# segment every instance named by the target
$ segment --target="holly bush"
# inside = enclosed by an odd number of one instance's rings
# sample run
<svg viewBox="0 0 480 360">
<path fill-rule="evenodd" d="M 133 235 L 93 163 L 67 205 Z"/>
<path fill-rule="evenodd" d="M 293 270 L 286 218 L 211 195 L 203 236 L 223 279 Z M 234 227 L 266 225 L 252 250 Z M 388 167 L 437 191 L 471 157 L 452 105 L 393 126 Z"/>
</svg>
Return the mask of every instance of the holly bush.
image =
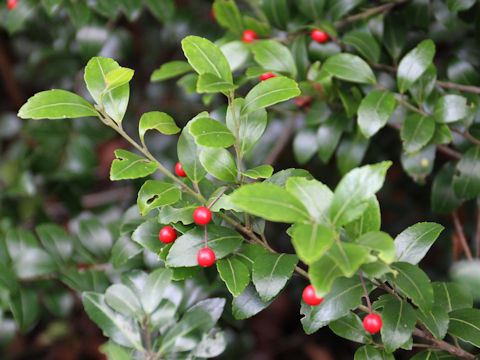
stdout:
<svg viewBox="0 0 480 360">
<path fill-rule="evenodd" d="M 306 288 L 298 299 L 303 330 L 309 335 L 327 326 L 338 336 L 359 344 L 354 359 L 401 358 L 406 353 L 415 359 L 442 358 L 475 359 L 480 345 L 480 310 L 473 305 L 478 300 L 480 233 L 473 254 L 462 222 L 472 220 L 459 210 L 475 208 L 480 190 L 478 107 L 480 90 L 476 56 L 480 7 L 475 1 L 398 0 L 387 2 L 352 0 L 250 1 L 214 0 L 213 15 L 226 32 L 215 43 L 204 37 L 188 35 L 180 42 L 185 59 L 164 63 L 150 75 L 153 83 L 181 76 L 177 83 L 208 111 L 202 111 L 188 121 L 175 120 L 160 107 L 141 114 L 135 127 L 126 115 L 134 69 L 120 66 L 113 58 L 94 56 L 84 67 L 84 87 L 76 93 L 60 89 L 42 91 L 31 97 L 17 112 L 22 120 L 94 118 L 127 141 L 130 149 L 117 149 L 109 171 L 111 181 L 140 180 L 137 201 L 119 219 L 106 223 L 91 215 L 72 220 L 68 231 L 51 223 L 39 224 L 33 233 L 20 229 L 10 229 L 5 236 L 1 275 L 2 297 L 21 331 L 28 331 L 36 322 L 39 310 L 34 283 L 39 283 L 47 293 L 45 307 L 69 307 L 65 291 L 48 293 L 54 278 L 81 294 L 85 311 L 110 340 L 102 348 L 110 359 L 199 359 L 220 356 L 228 342 L 220 316 L 245 320 L 269 307 L 291 280 Z M 398 164 L 431 198 L 431 212 L 452 217 L 457 261 L 450 267 L 451 282 L 428 273 L 418 266 L 445 228 L 425 218 L 393 236 L 381 230 L 380 202 L 377 195 L 390 175 L 392 164 Z M 297 168 L 277 169 L 273 167 L 291 137 L 295 161 L 300 166 L 330 162 L 333 157 L 340 177 L 331 187 L 331 174 Z M 148 138 L 176 145 L 177 166 L 166 165 Z M 285 232 L 290 244 L 284 250 L 275 234 Z M 269 130 L 280 123 L 278 140 L 272 142 Z M 385 136 L 389 151 L 380 151 Z"/>
</svg>

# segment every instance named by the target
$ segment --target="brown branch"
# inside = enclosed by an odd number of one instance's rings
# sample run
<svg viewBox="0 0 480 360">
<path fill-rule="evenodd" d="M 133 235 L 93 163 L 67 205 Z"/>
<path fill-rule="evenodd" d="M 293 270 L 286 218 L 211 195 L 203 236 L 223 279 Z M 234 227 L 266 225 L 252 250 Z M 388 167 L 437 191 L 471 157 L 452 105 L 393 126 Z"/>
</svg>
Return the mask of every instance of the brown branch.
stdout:
<svg viewBox="0 0 480 360">
<path fill-rule="evenodd" d="M 293 135 L 297 121 L 297 116 L 292 116 L 287 123 L 284 131 L 282 135 L 278 140 L 275 145 L 265 159 L 263 163 L 269 165 L 274 165 Z"/>
<path fill-rule="evenodd" d="M 443 145 L 436 145 L 437 150 L 458 160 L 459 160 L 462 158 L 462 154 L 459 152 L 447 146 Z"/>
<path fill-rule="evenodd" d="M 414 328 L 413 335 L 420 337 L 433 343 L 437 349 L 446 351 L 452 355 L 456 356 L 460 358 L 470 360 L 474 360 L 478 358 L 476 356 L 460 348 L 452 345 L 444 341 L 437 339 L 427 332 L 417 328 Z"/>
<path fill-rule="evenodd" d="M 468 245 L 467 240 L 464 233 L 463 228 L 458 216 L 458 212 L 454 211 L 453 213 L 452 211 L 452 217 L 455 227 L 457 233 L 459 237 L 461 243 L 466 255 L 467 259 L 471 261 L 473 260 L 472 254 Z"/>
<path fill-rule="evenodd" d="M 443 88 L 457 90 L 467 92 L 478 94 L 480 94 L 480 87 L 475 86 L 463 85 L 449 82 L 437 81 L 436 80 L 436 85 Z"/>
<path fill-rule="evenodd" d="M 450 127 L 450 129 L 451 131 L 459 134 L 476 145 L 479 146 L 480 146 L 480 140 L 479 140 L 474 137 L 467 131 L 462 131 L 454 127 Z"/>
</svg>

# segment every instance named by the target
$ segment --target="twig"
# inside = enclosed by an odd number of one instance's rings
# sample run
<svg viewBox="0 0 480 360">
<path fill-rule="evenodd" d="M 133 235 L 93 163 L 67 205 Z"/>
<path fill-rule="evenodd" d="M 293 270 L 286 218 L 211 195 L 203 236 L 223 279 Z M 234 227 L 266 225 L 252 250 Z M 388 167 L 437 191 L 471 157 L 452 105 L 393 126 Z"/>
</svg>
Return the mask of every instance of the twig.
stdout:
<svg viewBox="0 0 480 360">
<path fill-rule="evenodd" d="M 364 296 L 366 300 L 368 308 L 370 314 L 372 314 L 371 304 L 368 293 L 366 287 L 362 272 L 363 271 L 359 270 L 359 274 L 361 282 L 364 292 Z"/>
<path fill-rule="evenodd" d="M 468 260 L 473 261 L 473 258 L 464 233 L 463 228 L 458 216 L 458 212 L 454 211 L 453 213 L 452 211 L 452 217 L 456 230 L 465 253 Z"/>
<path fill-rule="evenodd" d="M 230 184 L 224 188 L 215 198 L 210 204 L 207 208 L 210 209 L 223 194 L 232 186 L 236 184 Z"/>
<path fill-rule="evenodd" d="M 467 85 L 463 85 L 449 82 L 437 81 L 436 80 L 436 85 L 443 88 L 456 90 L 473 93 L 478 94 L 480 94 L 480 87 Z"/>
<path fill-rule="evenodd" d="M 462 136 L 466 139 L 470 141 L 475 144 L 475 145 L 480 146 L 480 140 L 479 140 L 474 137 L 467 131 L 462 131 L 454 127 L 450 127 L 450 130 L 461 135 Z"/>
<path fill-rule="evenodd" d="M 413 329 L 413 335 L 420 337 L 429 341 L 436 345 L 436 348 L 442 350 L 446 351 L 452 355 L 462 358 L 462 359 L 473 360 L 477 359 L 476 356 L 460 348 L 454 346 L 444 341 L 437 339 L 427 332 L 417 328 Z"/>
<path fill-rule="evenodd" d="M 297 120 L 297 116 L 290 117 L 286 127 L 282 135 L 278 140 L 275 145 L 265 159 L 263 163 L 269 165 L 274 165 L 293 135 L 295 127 Z"/>
<path fill-rule="evenodd" d="M 462 154 L 459 152 L 450 148 L 450 147 L 443 145 L 436 145 L 437 150 L 458 160 L 459 160 L 462 158 Z"/>
<path fill-rule="evenodd" d="M 207 225 L 204 225 L 204 232 L 205 236 L 204 234 L 205 242 L 205 248 L 208 248 L 208 240 Z"/>
</svg>

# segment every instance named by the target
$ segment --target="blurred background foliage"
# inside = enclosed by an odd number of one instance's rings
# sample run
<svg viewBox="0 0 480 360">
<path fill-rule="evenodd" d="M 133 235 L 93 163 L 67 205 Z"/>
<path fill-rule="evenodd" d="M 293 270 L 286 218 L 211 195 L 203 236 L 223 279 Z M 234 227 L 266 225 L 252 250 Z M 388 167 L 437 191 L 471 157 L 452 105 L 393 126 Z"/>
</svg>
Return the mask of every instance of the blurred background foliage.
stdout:
<svg viewBox="0 0 480 360">
<path fill-rule="evenodd" d="M 224 29 L 211 17 L 212 0 L 145 1 L 131 0 L 20 0 L 15 10 L 9 11 L 4 3 L 0 4 L 0 75 L 0 238 L 5 239 L 8 230 L 19 227 L 32 231 L 45 222 L 54 222 L 85 243 L 78 245 L 77 264 L 86 264 L 88 276 L 71 273 L 71 282 L 85 281 L 70 287 L 103 290 L 126 269 L 140 267 L 154 261 L 132 246 L 133 256 L 108 269 L 106 277 L 102 266 L 111 254 L 102 259 L 89 259 L 85 253 L 90 235 L 82 233 L 82 228 L 106 231 L 119 248 L 133 244 L 117 240 L 121 226 L 131 233 L 138 222 L 135 208 L 124 213 L 134 202 L 140 182 L 110 182 L 109 169 L 114 149 L 129 146 L 95 119 L 54 120 L 42 122 L 20 120 L 16 115 L 18 108 L 35 92 L 51 88 L 68 89 L 88 98 L 82 79 L 82 69 L 90 57 L 98 55 L 115 58 L 121 65 L 135 69 L 129 105 L 124 122 L 126 129 L 135 129 L 141 113 L 155 110 L 166 111 L 181 126 L 201 110 L 226 111 L 223 98 L 203 97 L 191 91 L 192 80 L 187 74 L 178 81 L 150 82 L 151 74 L 164 62 L 184 59 L 179 42 L 187 35 L 194 34 L 224 43 L 242 36 Z M 305 101 L 290 102 L 272 113 L 264 140 L 246 160 L 254 166 L 270 155 L 276 171 L 301 165 L 326 184 L 334 186 L 344 171 L 359 164 L 391 159 L 395 162 L 378 197 L 382 210 L 382 230 L 395 235 L 417 221 L 436 221 L 448 227 L 421 265 L 433 280 L 448 278 L 449 266 L 463 255 L 449 216 L 436 216 L 431 209 L 431 189 L 434 176 L 452 157 L 428 148 L 416 159 L 402 159 L 402 144 L 394 125 L 402 122 L 407 112 L 399 106 L 390 121 L 392 125 L 367 141 L 357 138 L 353 124 L 344 134 L 334 156 L 325 163 L 317 156 L 316 128 L 329 111 L 311 88 L 304 84 Z M 470 1 L 412 0 L 390 11 L 385 21 L 382 13 L 347 24 L 350 32 L 369 33 L 378 47 L 371 62 L 396 66 L 404 54 L 425 38 L 434 39 L 437 48 L 435 62 L 439 78 L 465 85 L 479 85 L 480 47 L 480 3 L 461 8 Z M 6 359 L 101 359 L 97 349 L 103 340 L 98 329 L 86 318 L 76 292 L 58 282 L 24 276 L 25 293 L 19 306 L 28 311 L 20 329 L 16 327 L 8 297 L 0 287 L 0 345 Z M 354 347 L 325 328 L 308 338 L 299 326 L 298 303 L 302 285 L 293 283 L 266 311 L 245 323 L 238 322 L 226 311 L 221 325 L 226 328 L 230 346 L 221 358 L 274 359 L 314 359 L 351 358 Z M 329 14 L 328 24 L 304 10 L 306 1 L 289 1 L 289 25 L 256 30 L 262 35 L 284 36 L 285 32 L 316 21 L 325 26 L 383 2 L 339 0 L 340 14 Z M 305 67 L 341 50 L 337 43 L 317 44 L 304 37 L 307 53 L 297 55 L 297 68 L 303 61 Z M 149 138 L 151 151 L 171 169 L 176 162 L 176 141 L 160 134 Z M 477 204 L 474 198 L 459 210 L 467 235 L 473 239 L 477 224 Z M 267 228 L 273 245 L 281 251 L 290 251 L 290 240 L 280 225 Z M 357 86 L 345 85 L 341 90 L 346 97 L 336 99 L 336 107 L 355 107 Z M 206 279 L 191 281 L 199 292 L 220 288 L 211 271 Z M 463 93 L 472 105 L 469 123 L 477 130 L 479 94 Z M 396 79 L 388 70 L 379 66 L 378 81 L 388 88 Z M 258 13 L 258 0 L 236 1 L 242 12 Z M 452 133 L 453 145 L 463 152 L 468 146 L 468 140 L 456 133 Z M 0 258 L 6 254 L 5 241 L 0 241 Z M 425 158 L 429 160 L 427 172 L 418 162 Z M 360 52 L 344 38 L 346 49 Z M 299 74 L 300 80 L 306 80 L 305 71 Z"/>
</svg>

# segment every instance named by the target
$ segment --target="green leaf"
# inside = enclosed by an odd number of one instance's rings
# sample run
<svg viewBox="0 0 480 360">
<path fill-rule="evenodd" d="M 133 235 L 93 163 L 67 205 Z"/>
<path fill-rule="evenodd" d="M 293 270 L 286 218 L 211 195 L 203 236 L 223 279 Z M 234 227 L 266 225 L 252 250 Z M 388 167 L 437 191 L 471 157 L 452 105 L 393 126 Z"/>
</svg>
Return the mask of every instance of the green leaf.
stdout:
<svg viewBox="0 0 480 360">
<path fill-rule="evenodd" d="M 86 269 L 70 269 L 62 272 L 60 279 L 65 284 L 69 287 L 77 291 L 95 291 L 102 292 L 106 290 L 110 283 L 110 281 L 105 274 L 105 271 Z"/>
<path fill-rule="evenodd" d="M 326 0 L 298 0 L 294 3 L 298 8 L 302 14 L 311 20 L 322 20 L 322 16 L 325 15 L 323 11 L 325 6 Z"/>
<path fill-rule="evenodd" d="M 369 255 L 369 250 L 366 248 L 353 243 L 339 242 L 335 242 L 332 246 L 327 253 L 328 258 L 329 257 L 338 265 L 344 276 L 349 277 L 353 276 L 357 271 L 360 266 L 368 259 Z"/>
<path fill-rule="evenodd" d="M 109 257 L 113 243 L 113 238 L 106 226 L 101 223 L 97 218 L 88 218 L 80 221 L 78 225 L 78 237 L 80 241 L 90 252 L 96 256 L 102 257 L 105 259 Z"/>
<path fill-rule="evenodd" d="M 363 324 L 360 318 L 353 312 L 349 312 L 347 315 L 329 324 L 330 329 L 337 335 L 343 338 L 356 342 L 365 344 L 366 343 L 371 343 L 372 341 L 371 335 L 364 329 Z"/>
<path fill-rule="evenodd" d="M 317 131 L 318 153 L 319 157 L 324 163 L 328 162 L 335 150 L 339 142 L 342 133 L 346 127 L 349 122 L 349 120 L 344 113 L 340 112 L 336 112 L 331 115 L 326 122 L 320 125 Z"/>
<path fill-rule="evenodd" d="M 209 40 L 196 36 L 188 36 L 182 40 L 182 48 L 187 59 L 190 64 L 199 75 L 209 73 L 229 83 L 233 83 L 232 75 L 229 64 L 227 60 L 219 48 Z"/>
<path fill-rule="evenodd" d="M 158 223 L 157 219 L 149 219 L 138 226 L 135 230 L 132 235 L 132 240 L 136 242 L 148 250 L 154 253 L 158 253 L 164 245 L 159 240 L 159 232 L 163 226 L 162 224 Z"/>
<path fill-rule="evenodd" d="M 16 322 L 21 333 L 27 333 L 37 322 L 39 318 L 40 312 L 40 306 L 38 298 L 36 292 L 32 289 L 26 288 L 22 288 L 11 297 L 8 304 L 11 312 Z M 6 319 L 1 319 L 3 323 Z"/>
<path fill-rule="evenodd" d="M 381 335 L 386 351 L 391 353 L 397 349 L 410 339 L 416 322 L 417 317 L 415 311 L 410 304 L 405 301 L 402 301 L 390 295 L 382 295 L 378 301 L 382 303 L 383 309 L 381 316 L 383 324 L 381 330 Z"/>
<path fill-rule="evenodd" d="M 361 215 L 368 205 L 367 200 L 379 190 L 383 183 L 387 169 L 391 166 L 391 162 L 387 161 L 372 165 L 367 165 L 353 170 L 344 176 L 335 190 L 330 209 L 330 215 L 333 223 L 339 226 L 351 222 Z"/>
<path fill-rule="evenodd" d="M 140 189 L 138 193 L 137 203 L 141 214 L 143 216 L 149 213 L 153 209 L 163 206 L 173 204 L 180 200 L 181 194 L 180 189 L 174 185 L 169 183 L 152 180 L 147 180 Z"/>
<path fill-rule="evenodd" d="M 433 41 L 429 39 L 425 39 L 403 57 L 398 67 L 397 74 L 397 85 L 400 92 L 403 93 L 409 89 L 423 74 L 432 63 L 433 58 L 435 54 L 435 45 Z"/>
<path fill-rule="evenodd" d="M 374 84 L 376 80 L 375 76 L 369 65 L 362 59 L 355 55 L 345 53 L 341 53 L 329 57 L 322 66 L 322 70 L 342 80 L 363 84 Z"/>
<path fill-rule="evenodd" d="M 8 292 L 15 293 L 18 289 L 18 285 L 16 280 L 14 271 L 8 266 L 2 262 L 0 262 L 0 287 L 5 290 L 10 291 Z"/>
<path fill-rule="evenodd" d="M 453 281 L 459 284 L 463 285 L 468 288 L 468 289 L 473 296 L 475 300 L 480 299 L 480 260 L 468 261 L 464 260 L 454 263 L 450 270 L 450 275 Z"/>
<path fill-rule="evenodd" d="M 369 144 L 369 140 L 358 130 L 356 131 L 345 135 L 340 144 L 337 150 L 336 156 L 337 160 L 337 166 L 341 174 L 343 175 L 350 171 L 361 163 L 367 150 Z"/>
<path fill-rule="evenodd" d="M 479 159 L 480 153 L 480 146 L 474 146 L 467 150 L 459 161 L 456 166 L 456 171 L 452 182 L 454 194 L 458 197 L 464 199 L 471 199 L 477 196 L 480 192 L 480 163 Z"/>
<path fill-rule="evenodd" d="M 156 130 L 163 134 L 170 135 L 180 132 L 180 128 L 176 124 L 172 117 L 167 114 L 163 112 L 155 111 L 145 113 L 141 116 L 139 124 L 139 135 L 143 144 L 144 138 L 146 131 L 151 130 Z"/>
<path fill-rule="evenodd" d="M 201 147 L 196 144 L 194 136 L 190 134 L 191 121 L 183 129 L 178 141 L 177 145 L 177 149 L 178 157 L 183 169 L 189 178 L 195 183 L 197 183 L 205 177 L 206 171 L 201 164 L 199 159 L 199 155 Z M 208 118 L 208 113 L 202 113 L 197 116 L 207 116 Z"/>
<path fill-rule="evenodd" d="M 166 261 L 166 265 L 173 267 L 186 267 L 197 266 L 197 254 L 199 250 L 205 247 L 205 235 L 203 227 L 196 227 L 176 239 L 168 254 Z M 217 260 L 223 258 L 229 254 L 239 246 L 243 240 L 242 236 L 232 229 L 214 225 L 208 225 L 208 247 L 214 251 Z"/>
<path fill-rule="evenodd" d="M 176 206 L 178 207 L 169 206 L 165 206 L 160 209 L 159 217 L 159 221 L 166 224 L 171 223 L 181 222 L 185 225 L 192 224 L 193 222 L 193 214 L 194 210 L 198 207 L 198 204 L 193 204 L 182 202 Z"/>
<path fill-rule="evenodd" d="M 439 224 L 428 222 L 424 222 L 422 223 L 418 223 L 408 228 L 398 235 L 395 239 L 396 254 L 399 261 L 407 262 L 416 265 L 424 257 L 430 248 L 443 230 L 445 228 Z"/>
<path fill-rule="evenodd" d="M 151 314 L 155 312 L 159 306 L 165 294 L 167 289 L 170 284 L 172 277 L 172 270 L 163 268 L 158 268 L 149 274 L 146 281 L 141 293 L 140 299 L 143 309 L 147 314 Z"/>
<path fill-rule="evenodd" d="M 237 178 L 237 166 L 232 154 L 228 150 L 220 148 L 207 148 L 202 149 L 200 153 L 200 161 L 203 166 L 207 171 L 210 174 L 217 179 L 229 182 L 235 182 Z"/>
<path fill-rule="evenodd" d="M 428 277 L 418 266 L 403 262 L 398 262 L 391 265 L 391 268 L 397 272 L 395 276 L 391 274 L 387 274 L 388 281 L 396 286 L 396 288 L 400 294 L 409 298 L 425 313 L 428 313 L 431 309 L 433 305 L 433 289 L 431 285 L 430 280 Z"/>
<path fill-rule="evenodd" d="M 133 347 L 138 350 L 142 349 L 140 334 L 138 327 L 134 322 L 123 317 L 114 311 L 106 304 L 104 295 L 91 292 L 84 292 L 82 298 L 82 300 L 85 310 L 92 321 L 94 321 L 103 331 L 106 336 L 109 337 L 118 344 L 128 347 Z"/>
<path fill-rule="evenodd" d="M 107 290 L 105 294 L 105 301 L 111 308 L 125 316 L 130 317 L 140 317 L 141 309 L 141 305 L 139 300 L 136 294 L 134 294 L 130 288 L 125 285 L 121 284 L 112 284 Z"/>
<path fill-rule="evenodd" d="M 418 310 L 417 311 L 417 315 L 419 319 L 434 336 L 434 337 L 441 341 L 446 335 L 449 323 L 449 317 L 447 312 L 443 307 L 438 305 L 434 305 L 429 313 L 425 314 Z"/>
<path fill-rule="evenodd" d="M 377 90 L 370 93 L 365 97 L 363 99 L 358 109 L 358 124 L 362 134 L 366 137 L 370 137 L 377 133 L 382 128 L 385 126 L 393 111 L 396 105 L 395 99 L 393 94 L 387 91 Z"/>
<path fill-rule="evenodd" d="M 146 3 L 153 15 L 163 22 L 167 22 L 172 18 L 175 12 L 175 2 L 172 0 L 146 0 Z"/>
<path fill-rule="evenodd" d="M 332 321 L 336 320 L 348 314 L 350 309 L 354 309 L 361 304 L 361 298 L 363 295 L 363 289 L 359 278 L 356 276 L 352 278 L 340 278 L 336 279 L 328 293 L 320 305 L 314 307 L 309 306 L 302 302 L 301 313 L 305 315 L 301 320 L 304 329 L 307 334 L 311 334 Z"/>
<path fill-rule="evenodd" d="M 465 97 L 457 95 L 450 94 L 443 96 L 436 101 L 435 106 L 434 115 L 437 122 L 442 123 L 450 123 L 455 122 L 461 120 L 467 116 L 467 100 Z"/>
<path fill-rule="evenodd" d="M 267 125 L 267 114 L 265 109 L 263 108 L 248 114 L 241 114 L 241 109 L 243 108 L 245 99 L 238 98 L 227 108 L 226 119 L 226 125 L 234 135 L 237 133 L 236 129 L 238 126 L 238 148 L 241 154 L 244 154 L 253 147 L 258 140 L 262 137 Z M 232 109 L 234 109 L 235 117 L 233 115 Z"/>
<path fill-rule="evenodd" d="M 312 129 L 302 129 L 296 133 L 293 142 L 293 150 L 295 158 L 298 164 L 303 165 L 307 163 L 317 151 L 318 149 L 317 137 L 316 132 Z"/>
<path fill-rule="evenodd" d="M 311 65 L 309 59 L 306 38 L 307 40 L 307 35 L 301 35 L 292 40 L 290 45 L 292 54 L 295 62 L 298 69 L 298 80 L 306 80 L 307 73 Z"/>
<path fill-rule="evenodd" d="M 69 1 L 65 3 L 65 7 L 75 27 L 79 29 L 87 25 L 91 16 L 91 12 L 87 3 L 76 1 Z"/>
<path fill-rule="evenodd" d="M 249 318 L 255 315 L 269 306 L 273 301 L 264 302 L 260 297 L 256 291 L 253 285 L 248 285 L 244 291 L 240 295 L 233 299 L 232 304 L 232 313 L 235 318 L 241 320 Z"/>
<path fill-rule="evenodd" d="M 395 244 L 392 238 L 388 234 L 381 231 L 372 231 L 364 234 L 357 239 L 356 238 L 356 243 L 377 253 L 378 258 L 389 264 L 396 260 L 398 258 L 395 254 L 396 249 Z"/>
<path fill-rule="evenodd" d="M 419 150 L 427 144 L 433 136 L 435 131 L 435 122 L 433 118 L 428 116 L 423 116 L 419 114 L 411 114 L 404 121 L 400 135 L 403 142 L 403 146 L 406 152 L 410 153 L 415 152 Z"/>
<path fill-rule="evenodd" d="M 52 224 L 43 224 L 36 227 L 36 232 L 43 246 L 62 263 L 64 264 L 69 262 L 73 251 L 73 240 L 69 236 L 64 229 L 59 226 Z"/>
<path fill-rule="evenodd" d="M 134 258 L 143 251 L 142 247 L 137 243 L 132 241 L 129 236 L 125 234 L 119 237 L 115 242 L 112 249 L 111 254 L 111 262 L 116 270 L 124 265 L 130 260 Z"/>
<path fill-rule="evenodd" d="M 76 94 L 63 90 L 55 89 L 37 93 L 26 102 L 20 109 L 17 116 L 23 119 L 60 119 L 71 118 L 88 117 L 90 116 L 97 117 L 99 114 L 91 104 Z"/>
<path fill-rule="evenodd" d="M 115 152 L 116 159 L 112 163 L 110 171 L 110 178 L 112 181 L 126 179 L 132 179 L 145 177 L 153 173 L 157 170 L 157 165 L 156 163 L 134 153 L 121 149 L 117 149 Z"/>
<path fill-rule="evenodd" d="M 269 70 L 287 74 L 294 78 L 297 76 L 297 69 L 291 52 L 287 47 L 274 40 L 261 40 L 252 44 L 251 48 L 253 52 L 255 61 L 263 68 Z"/>
<path fill-rule="evenodd" d="M 236 206 L 254 215 L 259 216 L 267 220 L 279 222 L 296 222 L 308 220 L 310 217 L 306 209 L 300 201 L 283 188 L 277 185 L 265 183 L 257 183 L 242 186 L 231 194 L 231 202 Z"/>
<path fill-rule="evenodd" d="M 149 80 L 153 82 L 158 81 L 162 81 L 176 77 L 187 73 L 193 70 L 190 64 L 184 61 L 173 61 L 164 63 L 161 67 L 153 72 Z"/>
<path fill-rule="evenodd" d="M 106 86 L 102 93 L 102 98 L 107 93 L 116 89 L 130 82 L 134 75 L 134 70 L 127 68 L 121 67 L 111 71 L 107 73 L 105 78 Z"/>
<path fill-rule="evenodd" d="M 286 254 L 275 254 L 270 253 L 258 256 L 253 266 L 252 280 L 261 299 L 266 302 L 272 300 L 285 286 L 292 275 L 298 260 L 297 256 Z"/>
<path fill-rule="evenodd" d="M 435 87 L 435 85 L 437 78 L 437 69 L 432 63 L 426 70 L 423 74 L 409 89 L 409 91 L 416 102 L 420 105 L 425 101 L 426 101 L 429 96 L 432 92 Z"/>
<path fill-rule="evenodd" d="M 446 0 L 447 5 L 450 11 L 454 12 L 467 10 L 471 8 L 475 3 L 477 1 L 473 0 Z"/>
<path fill-rule="evenodd" d="M 128 104 L 129 94 L 129 85 L 125 84 L 111 91 L 104 91 L 108 85 L 106 75 L 114 70 L 120 69 L 120 65 L 114 60 L 110 58 L 100 57 L 93 57 L 86 65 L 84 79 L 88 90 L 96 103 L 103 106 L 106 112 L 111 118 L 117 122 L 121 122 L 124 116 Z"/>
<path fill-rule="evenodd" d="M 273 173 L 273 167 L 269 165 L 261 165 L 256 167 L 242 172 L 243 175 L 247 177 L 252 179 L 267 178 L 271 177 Z"/>
<path fill-rule="evenodd" d="M 367 33 L 361 32 L 352 32 L 345 35 L 343 39 L 343 43 L 351 45 L 357 50 L 360 55 L 361 55 L 367 60 L 372 63 L 378 63 L 380 55 L 380 47 L 377 42 L 373 36 Z"/>
<path fill-rule="evenodd" d="M 416 354 L 416 355 L 410 358 L 413 360 L 436 360 L 445 359 L 445 358 L 446 357 L 440 357 L 440 352 L 437 351 L 425 350 Z M 449 358 L 447 355 L 446 359 L 449 359 Z"/>
<path fill-rule="evenodd" d="M 406 26 L 404 21 L 401 17 L 395 16 L 384 16 L 383 43 L 391 57 L 396 61 L 401 55 L 406 43 L 407 37 L 407 32 Z"/>
<path fill-rule="evenodd" d="M 374 347 L 370 345 L 366 345 L 357 349 L 354 355 L 354 360 L 384 360 L 383 356 L 382 355 L 379 350 L 378 350 Z"/>
<path fill-rule="evenodd" d="M 213 119 L 206 117 L 200 117 L 190 123 L 189 131 L 195 138 L 196 143 L 202 146 L 224 148 L 228 147 L 234 144 L 236 140 L 235 136 L 230 131 L 225 125 Z"/>
<path fill-rule="evenodd" d="M 436 152 L 436 147 L 430 143 L 430 144 L 418 151 L 413 153 L 401 153 L 401 163 L 403 168 L 412 179 L 420 184 L 425 184 L 425 178 L 432 172 L 434 164 Z"/>
<path fill-rule="evenodd" d="M 244 28 L 242 18 L 240 12 L 235 4 L 234 0 L 215 0 L 213 4 L 213 9 L 215 16 L 216 21 L 222 26 L 228 29 L 235 34 L 241 34 Z"/>
<path fill-rule="evenodd" d="M 364 2 L 364 0 L 328 0 L 328 8 L 327 17 L 335 21 L 339 19 L 344 15 L 351 11 L 356 7 Z"/>
<path fill-rule="evenodd" d="M 225 283 L 228 289 L 233 296 L 236 297 L 240 295 L 243 292 L 250 281 L 250 272 L 247 266 L 237 257 L 233 256 L 228 258 L 219 260 L 216 264 L 219 274 L 221 278 Z"/>
<path fill-rule="evenodd" d="M 289 11 L 288 6 L 286 0 L 264 0 L 262 3 L 263 11 L 269 22 L 275 27 L 282 29 L 286 29 L 287 24 L 289 15 Z"/>
<path fill-rule="evenodd" d="M 308 223 L 302 224 L 299 223 L 294 225 L 292 235 L 292 242 L 298 256 L 304 263 L 309 264 L 313 263 L 321 257 L 325 251 L 327 251 L 333 243 L 336 235 L 332 229 L 324 225 Z"/>
<path fill-rule="evenodd" d="M 298 169 L 290 168 L 275 173 L 273 176 L 263 182 L 277 185 L 285 188 L 287 182 L 289 178 L 296 177 L 304 178 L 309 180 L 313 180 L 313 176 L 305 169 Z"/>
<path fill-rule="evenodd" d="M 381 224 L 381 220 L 380 209 L 377 198 L 374 195 L 367 200 L 367 206 L 360 217 L 349 223 L 344 226 L 347 233 L 351 238 L 355 239 L 362 235 L 371 231 L 376 231 L 380 230 Z"/>
<path fill-rule="evenodd" d="M 210 93 L 225 92 L 236 89 L 238 87 L 232 83 L 224 80 L 213 74 L 209 73 L 199 75 L 197 83 L 197 93 Z"/>
<path fill-rule="evenodd" d="M 476 346 L 476 347 L 480 347 L 480 309 L 461 309 L 453 311 L 449 313 L 450 322 L 449 324 L 448 333 Z"/>
<path fill-rule="evenodd" d="M 256 244 L 244 243 L 241 248 L 236 254 L 240 260 L 242 260 L 249 270 L 251 272 L 256 259 L 259 256 L 268 253 L 268 251 L 262 246 Z"/>
<path fill-rule="evenodd" d="M 300 95 L 300 91 L 297 84 L 294 80 L 284 77 L 275 77 L 259 83 L 249 91 L 245 98 L 244 106 L 241 111 L 242 116 L 263 108 L 285 101 Z"/>
<path fill-rule="evenodd" d="M 343 275 L 343 273 L 338 264 L 332 258 L 327 256 L 320 257 L 320 259 L 309 266 L 309 276 L 310 280 L 316 291 L 317 296 L 323 296 L 329 292 L 332 285 L 335 279 Z"/>
<path fill-rule="evenodd" d="M 131 350 L 128 350 L 125 348 L 116 344 L 112 341 L 107 341 L 107 342 L 100 346 L 99 348 L 100 352 L 101 352 L 107 356 L 108 360 L 130 360 L 132 357 Z"/>
<path fill-rule="evenodd" d="M 433 282 L 432 285 L 434 292 L 435 305 L 441 306 L 448 312 L 455 310 L 466 308 L 471 308 L 473 305 L 473 301 L 472 296 L 466 287 L 461 284 L 452 282 Z"/>
</svg>

